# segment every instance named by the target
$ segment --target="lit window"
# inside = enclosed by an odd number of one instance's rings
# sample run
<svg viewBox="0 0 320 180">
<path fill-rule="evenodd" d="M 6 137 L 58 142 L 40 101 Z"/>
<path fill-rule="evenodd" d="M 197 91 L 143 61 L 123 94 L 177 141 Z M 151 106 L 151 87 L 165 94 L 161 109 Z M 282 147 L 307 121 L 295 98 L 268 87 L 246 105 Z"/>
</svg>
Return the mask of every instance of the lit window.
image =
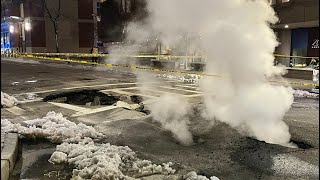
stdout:
<svg viewBox="0 0 320 180">
<path fill-rule="evenodd" d="M 277 0 L 269 0 L 270 4 L 271 5 L 275 5 Z"/>
<path fill-rule="evenodd" d="M 289 0 L 282 0 L 282 3 L 285 3 L 291 1 Z"/>
</svg>

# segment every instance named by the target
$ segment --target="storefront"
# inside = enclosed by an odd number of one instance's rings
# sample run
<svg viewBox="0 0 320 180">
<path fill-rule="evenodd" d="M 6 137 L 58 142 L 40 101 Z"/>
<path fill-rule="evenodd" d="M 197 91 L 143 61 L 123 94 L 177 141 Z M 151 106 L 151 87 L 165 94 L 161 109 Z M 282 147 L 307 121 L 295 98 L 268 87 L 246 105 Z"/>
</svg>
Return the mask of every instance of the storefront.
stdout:
<svg viewBox="0 0 320 180">
<path fill-rule="evenodd" d="M 11 47 L 10 36 L 9 28 L 9 24 L 7 23 L 1 23 L 1 51 L 8 49 L 12 48 Z"/>
<path fill-rule="evenodd" d="M 291 55 L 295 56 L 314 57 L 319 57 L 319 27 L 314 27 L 316 28 L 307 28 L 293 29 L 291 35 Z M 312 59 L 310 58 L 306 59 L 302 58 L 292 58 L 291 60 L 294 65 L 299 64 L 304 64 L 308 66 L 310 63 Z"/>
</svg>

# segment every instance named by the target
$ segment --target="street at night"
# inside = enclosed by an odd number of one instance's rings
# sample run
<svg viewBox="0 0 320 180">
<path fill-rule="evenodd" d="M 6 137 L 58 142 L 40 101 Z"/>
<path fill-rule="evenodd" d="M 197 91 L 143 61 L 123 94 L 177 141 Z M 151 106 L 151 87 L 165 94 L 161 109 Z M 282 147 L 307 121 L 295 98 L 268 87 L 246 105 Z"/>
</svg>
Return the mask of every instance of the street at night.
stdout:
<svg viewBox="0 0 320 180">
<path fill-rule="evenodd" d="M 296 180 L 319 179 L 319 1 L 315 0 L 227 0 L 223 1 L 163 0 L 52 0 L 18 1 L 2 0 L 1 7 L 1 180 L 134 180 Z"/>
</svg>

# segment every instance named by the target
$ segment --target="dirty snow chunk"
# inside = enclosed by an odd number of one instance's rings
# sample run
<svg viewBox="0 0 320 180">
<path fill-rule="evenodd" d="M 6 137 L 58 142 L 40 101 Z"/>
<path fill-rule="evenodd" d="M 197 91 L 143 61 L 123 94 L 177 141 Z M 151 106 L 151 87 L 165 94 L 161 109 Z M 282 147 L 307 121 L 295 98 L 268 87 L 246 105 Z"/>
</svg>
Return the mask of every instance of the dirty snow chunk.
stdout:
<svg viewBox="0 0 320 180">
<path fill-rule="evenodd" d="M 155 174 L 171 174 L 176 171 L 170 167 L 173 163 L 163 164 L 162 166 L 153 164 L 149 161 L 145 160 L 141 160 L 137 157 L 136 153 L 126 146 L 117 146 L 109 144 L 95 144 L 90 138 L 86 138 L 78 143 L 67 143 L 65 142 L 57 146 L 56 151 L 49 160 L 49 162 L 54 163 L 68 162 L 70 164 L 75 165 L 76 169 L 73 170 L 73 175 L 72 179 L 99 179 L 103 180 L 107 179 L 135 179 L 136 177 L 140 177 Z M 66 154 L 67 160 L 65 160 L 62 154 Z M 132 176 L 127 175 L 124 173 L 130 174 Z"/>
<path fill-rule="evenodd" d="M 126 109 L 135 110 L 140 108 L 141 106 L 138 104 L 129 104 L 123 101 L 117 101 L 116 105 L 117 107 L 121 107 Z"/>
<path fill-rule="evenodd" d="M 57 152 L 54 152 L 51 156 L 51 158 L 50 158 L 52 162 L 58 163 L 62 163 L 67 162 L 67 154 L 64 154 L 66 153 L 55 151 Z"/>
<path fill-rule="evenodd" d="M 19 104 L 19 102 L 15 97 L 8 95 L 8 94 L 1 91 L 1 106 L 7 108 L 9 108 Z"/>
<path fill-rule="evenodd" d="M 26 99 L 29 100 L 33 100 L 37 98 L 39 96 L 37 94 L 31 93 L 26 93 L 25 96 Z"/>
<path fill-rule="evenodd" d="M 14 124 L 9 121 L 5 119 L 1 119 L 1 130 L 5 132 L 16 132 L 27 137 L 43 137 L 48 139 L 53 142 L 78 142 L 85 137 L 89 137 L 95 139 L 103 138 L 103 134 L 98 132 L 91 126 L 86 125 L 81 123 L 77 124 L 68 120 L 60 113 L 48 112 L 46 116 L 40 119 L 30 120 L 23 122 L 27 125 L 23 127 L 20 123 Z"/>
<path fill-rule="evenodd" d="M 209 179 L 206 177 L 201 175 L 197 175 L 197 173 L 193 171 L 191 172 L 190 172 L 186 175 L 183 177 L 183 179 L 188 180 L 218 180 L 220 179 L 214 176 L 210 177 L 210 179 Z"/>
<path fill-rule="evenodd" d="M 293 95 L 295 96 L 293 97 L 304 98 L 302 97 L 307 98 L 319 98 L 319 94 L 315 93 L 311 93 L 307 91 L 303 90 L 295 90 Z"/>
</svg>

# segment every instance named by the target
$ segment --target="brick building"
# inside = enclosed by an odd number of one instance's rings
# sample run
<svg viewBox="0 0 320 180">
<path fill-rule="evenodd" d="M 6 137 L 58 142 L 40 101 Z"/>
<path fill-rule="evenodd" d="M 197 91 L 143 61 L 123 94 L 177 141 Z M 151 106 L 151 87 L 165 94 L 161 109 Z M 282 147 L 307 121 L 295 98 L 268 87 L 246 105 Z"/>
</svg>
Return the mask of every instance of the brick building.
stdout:
<svg viewBox="0 0 320 180">
<path fill-rule="evenodd" d="M 2 48 L 11 48 L 15 50 L 18 49 L 22 52 L 56 52 L 56 44 L 54 28 L 53 24 L 43 4 L 44 0 L 26 0 L 22 1 L 18 0 L 7 0 L 5 4 L 2 4 L 1 17 L 2 18 L 1 25 L 1 36 Z M 59 0 L 47 0 L 47 7 L 52 16 L 55 17 L 60 12 L 58 28 L 58 42 L 59 52 L 90 52 L 90 50 L 97 42 L 97 33 L 96 29 L 97 21 L 97 0 L 60 0 L 60 11 L 58 11 L 59 7 Z M 22 24 L 9 18 L 10 16 L 22 18 Z M 26 21 L 30 23 L 30 28 L 26 31 Z"/>
</svg>

